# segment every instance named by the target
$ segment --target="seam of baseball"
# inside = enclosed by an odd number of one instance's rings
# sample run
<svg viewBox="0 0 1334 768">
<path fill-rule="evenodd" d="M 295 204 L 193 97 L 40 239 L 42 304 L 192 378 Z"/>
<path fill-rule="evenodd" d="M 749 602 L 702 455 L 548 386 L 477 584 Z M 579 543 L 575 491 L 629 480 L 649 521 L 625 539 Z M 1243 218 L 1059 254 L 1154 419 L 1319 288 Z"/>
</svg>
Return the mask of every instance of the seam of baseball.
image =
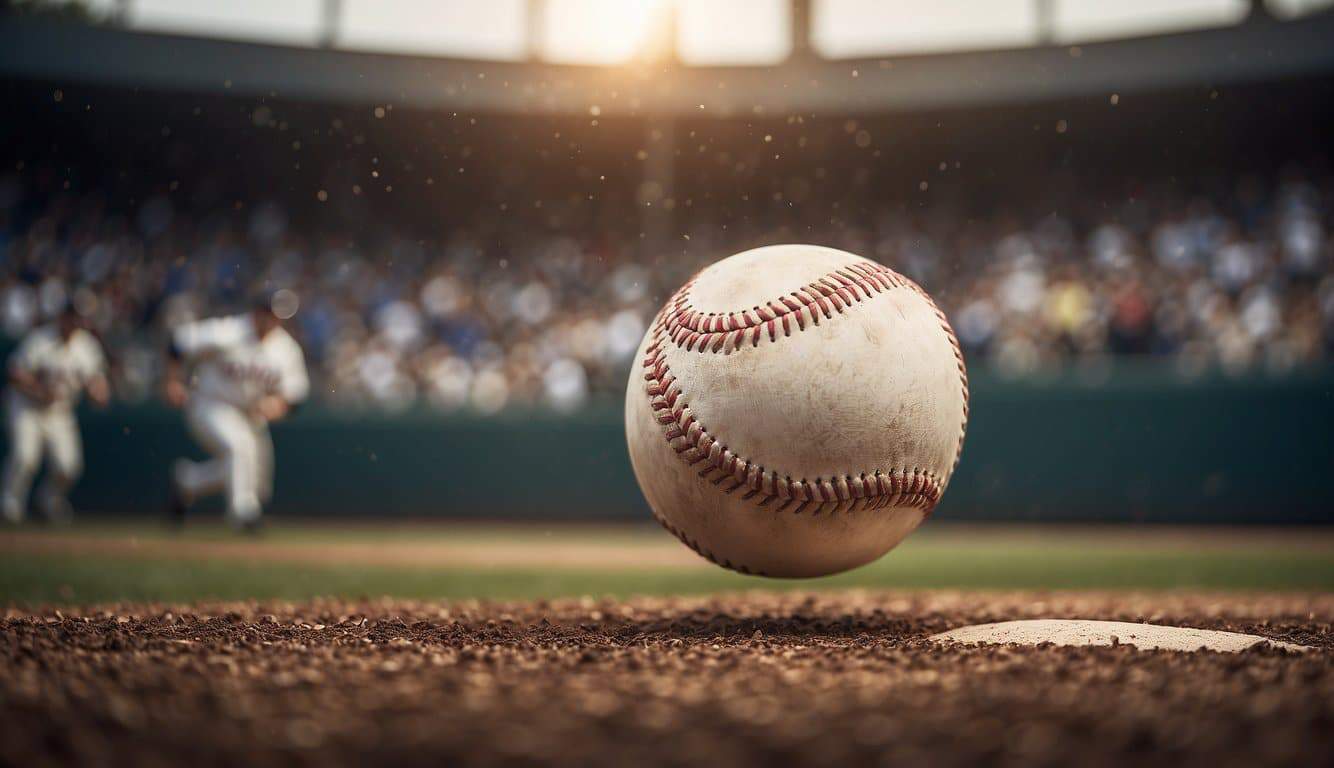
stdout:
<svg viewBox="0 0 1334 768">
<path fill-rule="evenodd" d="M 938 318 L 940 325 L 953 349 L 961 384 L 962 416 L 957 439 L 955 457 L 948 474 L 944 479 L 943 485 L 947 485 L 958 465 L 961 457 L 969 416 L 969 402 L 970 394 L 966 366 L 960 343 L 946 316 L 927 292 L 914 282 L 909 280 L 908 287 L 924 299 Z"/>
<path fill-rule="evenodd" d="M 743 564 L 734 563 L 727 559 L 717 556 L 711 551 L 702 546 L 699 542 L 691 538 L 682 530 L 675 527 L 654 511 L 653 517 L 661 526 L 699 556 L 721 567 L 748 575 L 765 576 L 769 575 L 762 571 L 753 570 Z"/>
<path fill-rule="evenodd" d="M 873 262 L 857 262 L 832 272 L 787 294 L 753 307 L 749 310 L 705 313 L 690 305 L 690 294 L 695 278 L 687 282 L 668 302 L 665 318 L 667 331 L 674 345 L 693 351 L 731 352 L 748 342 L 754 348 L 766 337 L 771 342 L 776 342 L 780 332 L 783 337 L 791 336 L 793 330 L 804 331 L 808 325 L 818 325 L 821 318 L 832 319 L 834 313 L 842 313 L 854 304 L 890 289 L 913 286 L 911 281 L 889 268 Z"/>
<path fill-rule="evenodd" d="M 663 428 L 668 445 L 690 466 L 707 462 L 698 474 L 729 495 L 745 486 L 745 501 L 758 497 L 757 506 L 766 506 L 781 499 L 780 513 L 795 505 L 794 514 L 799 514 L 813 504 L 812 514 L 818 514 L 831 505 L 831 512 L 902 507 L 918 508 L 929 516 L 944 490 L 944 481 L 934 471 L 907 467 L 822 478 L 795 480 L 734 453 L 691 414 L 686 398 L 666 362 L 665 342 L 669 336 L 675 345 L 689 349 L 708 347 L 699 338 L 716 333 L 722 342 L 714 351 L 727 347 L 729 338 L 743 339 L 747 328 L 755 329 L 750 336 L 757 346 L 761 327 L 774 328 L 776 317 L 742 318 L 751 325 L 740 328 L 722 326 L 721 331 L 696 331 L 691 328 L 718 327 L 712 318 L 726 317 L 729 325 L 738 313 L 704 315 L 688 307 L 688 295 L 694 279 L 682 287 L 655 321 L 652 340 L 643 359 L 645 387 L 653 417 Z M 910 281 L 882 265 L 859 263 L 851 271 L 865 277 L 876 277 L 859 286 L 866 294 L 853 300 L 858 302 L 890 287 L 906 287 L 929 299 L 925 292 Z M 809 303 L 790 309 L 793 315 L 814 305 L 828 312 L 831 306 L 840 313 L 853 302 L 843 298 L 842 303 L 825 301 L 830 296 L 813 289 Z M 931 302 L 954 349 L 962 373 L 962 356 L 942 312 Z M 964 394 L 966 423 L 966 379 L 961 379 Z M 812 284 L 829 287 L 826 277 Z M 961 432 L 955 460 L 956 464 L 962 443 Z M 844 274 L 847 283 L 857 282 Z M 849 284 L 840 286 L 851 293 Z"/>
</svg>

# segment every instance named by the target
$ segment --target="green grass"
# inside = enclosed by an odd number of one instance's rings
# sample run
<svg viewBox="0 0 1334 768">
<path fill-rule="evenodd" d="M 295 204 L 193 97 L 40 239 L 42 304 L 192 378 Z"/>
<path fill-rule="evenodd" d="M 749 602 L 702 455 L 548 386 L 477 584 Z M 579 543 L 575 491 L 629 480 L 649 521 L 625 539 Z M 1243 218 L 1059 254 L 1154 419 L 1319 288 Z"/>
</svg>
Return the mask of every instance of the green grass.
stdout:
<svg viewBox="0 0 1334 768">
<path fill-rule="evenodd" d="M 759 589 L 894 589 L 949 588 L 976 590 L 1027 589 L 1162 589 L 1328 591 L 1334 588 L 1334 539 L 1324 531 L 1202 533 L 1179 529 L 1125 529 L 959 528 L 940 526 L 923 530 L 878 563 L 838 576 L 797 582 L 741 576 L 716 568 L 501 567 L 474 568 L 320 563 L 316 565 L 268 560 L 220 559 L 191 560 L 123 554 L 103 555 L 39 553 L 8 547 L 0 551 L 0 604 L 82 604 L 117 601 L 192 601 L 206 599 L 303 599 L 318 596 L 364 597 L 518 599 L 582 595 L 607 596 L 690 594 Z M 255 546 L 330 542 L 381 543 L 431 541 L 431 537 L 478 544 L 579 542 L 611 547 L 679 546 L 657 532 L 623 528 L 403 527 L 276 527 L 269 539 Z M 76 529 L 78 534 L 147 540 L 161 537 L 152 529 L 121 526 Z M 231 537 L 223 531 L 206 529 L 190 536 L 203 540 Z"/>
</svg>

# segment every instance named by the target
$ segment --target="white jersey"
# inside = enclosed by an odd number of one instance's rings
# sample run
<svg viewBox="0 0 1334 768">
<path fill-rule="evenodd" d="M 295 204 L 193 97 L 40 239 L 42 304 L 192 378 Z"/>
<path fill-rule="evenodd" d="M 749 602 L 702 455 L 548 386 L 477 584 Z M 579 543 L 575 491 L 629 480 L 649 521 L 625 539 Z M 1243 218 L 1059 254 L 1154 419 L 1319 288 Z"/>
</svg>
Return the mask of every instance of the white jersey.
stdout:
<svg viewBox="0 0 1334 768">
<path fill-rule="evenodd" d="M 175 348 L 192 367 L 191 388 L 193 398 L 201 398 L 229 404 L 248 412 L 265 396 L 278 395 L 292 405 L 305 399 L 309 391 L 309 381 L 301 347 L 283 328 L 277 327 L 262 338 L 258 337 L 253 318 L 247 314 L 205 320 L 181 326 L 175 330 L 173 337 Z"/>
<path fill-rule="evenodd" d="M 73 406 L 89 382 L 105 373 L 106 364 L 101 345 L 90 332 L 78 328 L 65 341 L 55 325 L 38 327 L 26 336 L 9 359 L 10 370 L 22 371 L 32 375 L 49 388 L 54 398 L 48 408 L 68 410 Z M 11 396 L 16 403 L 35 407 L 39 406 L 11 387 Z"/>
</svg>

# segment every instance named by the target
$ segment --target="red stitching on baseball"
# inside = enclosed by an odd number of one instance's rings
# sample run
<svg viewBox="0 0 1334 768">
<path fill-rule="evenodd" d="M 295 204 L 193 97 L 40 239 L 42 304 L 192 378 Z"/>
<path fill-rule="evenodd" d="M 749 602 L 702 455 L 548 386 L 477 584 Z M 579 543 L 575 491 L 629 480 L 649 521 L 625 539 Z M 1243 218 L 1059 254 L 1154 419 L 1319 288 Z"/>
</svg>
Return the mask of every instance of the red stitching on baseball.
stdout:
<svg viewBox="0 0 1334 768">
<path fill-rule="evenodd" d="M 695 278 L 687 282 L 667 303 L 665 334 L 676 346 L 699 352 L 731 351 L 741 346 L 748 337 L 753 348 L 766 336 L 771 343 L 777 340 L 777 321 L 781 321 L 784 336 L 790 336 L 789 316 L 795 321 L 799 330 L 805 330 L 807 321 L 818 326 L 821 318 L 832 319 L 834 313 L 842 313 L 852 305 L 890 288 L 915 286 L 907 279 L 885 266 L 869 262 L 859 262 L 846 267 L 750 310 L 702 313 L 690 304 L 690 291 Z"/>
<path fill-rule="evenodd" d="M 945 314 L 935 303 L 931 296 L 913 281 L 907 280 L 908 287 L 926 300 L 936 315 L 952 347 L 956 360 L 961 383 L 962 403 L 962 416 L 956 449 L 956 455 L 950 471 L 951 478 L 960 461 L 969 415 L 969 390 L 966 366 L 960 344 Z"/>
<path fill-rule="evenodd" d="M 682 531 L 673 526 L 654 512 L 654 519 L 665 529 L 698 555 L 719 566 L 744 574 L 750 575 L 767 576 L 765 572 L 752 570 L 743 564 L 733 563 L 729 560 L 719 558 L 710 551 L 701 546 L 698 542 L 690 538 Z"/>
<path fill-rule="evenodd" d="M 790 314 L 804 330 L 803 313 L 818 325 L 817 306 L 831 319 L 828 305 L 841 314 L 853 302 L 894 287 L 907 287 L 925 298 L 936 314 L 956 354 L 963 389 L 964 413 L 955 460 L 957 466 L 967 421 L 967 380 L 962 354 L 951 327 L 929 296 L 913 282 L 882 265 L 859 263 L 846 267 L 852 274 L 836 272 L 797 291 L 778 300 L 788 311 L 768 319 L 757 309 L 754 317 L 742 311 L 739 330 L 736 312 L 703 314 L 688 306 L 693 277 L 671 299 L 655 321 L 652 340 L 643 359 L 647 393 L 669 446 L 690 466 L 708 462 L 698 474 L 728 494 L 746 486 L 745 500 L 759 497 L 757 505 L 766 506 L 778 499 L 778 510 L 800 514 L 813 504 L 812 514 L 820 514 L 828 506 L 831 513 L 899 507 L 919 508 L 929 516 L 943 493 L 944 481 L 934 473 L 916 467 L 824 478 L 794 480 L 734 454 L 691 415 L 687 398 L 669 369 L 662 343 L 667 338 L 686 350 L 716 348 L 721 342 L 734 349 L 748 330 L 755 346 L 763 335 L 761 325 L 781 316 L 788 336 L 787 318 Z M 719 562 L 663 520 L 658 522 L 707 559 Z M 845 287 L 841 294 L 837 282 L 861 288 L 864 297 Z M 774 313 L 783 312 L 772 302 L 767 303 Z M 825 295 L 843 297 L 825 302 Z M 710 345 L 707 336 L 718 336 Z"/>
</svg>

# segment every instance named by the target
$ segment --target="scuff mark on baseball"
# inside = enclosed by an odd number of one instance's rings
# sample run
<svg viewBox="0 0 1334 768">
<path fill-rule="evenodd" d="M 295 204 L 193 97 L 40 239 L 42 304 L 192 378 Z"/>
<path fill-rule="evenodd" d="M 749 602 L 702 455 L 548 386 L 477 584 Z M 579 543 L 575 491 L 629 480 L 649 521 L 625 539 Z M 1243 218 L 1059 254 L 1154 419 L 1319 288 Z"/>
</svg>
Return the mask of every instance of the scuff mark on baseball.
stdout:
<svg viewBox="0 0 1334 768">
<path fill-rule="evenodd" d="M 886 266 L 839 250 L 810 245 L 780 245 L 746 251 L 713 264 L 686 283 L 659 312 L 639 348 L 626 391 L 626 432 L 633 468 L 656 519 L 694 551 L 719 565 L 746 573 L 787 577 L 819 576 L 853 568 L 882 556 L 910 534 L 936 507 L 960 458 L 968 416 L 968 384 L 962 352 L 945 316 L 919 286 Z"/>
</svg>

